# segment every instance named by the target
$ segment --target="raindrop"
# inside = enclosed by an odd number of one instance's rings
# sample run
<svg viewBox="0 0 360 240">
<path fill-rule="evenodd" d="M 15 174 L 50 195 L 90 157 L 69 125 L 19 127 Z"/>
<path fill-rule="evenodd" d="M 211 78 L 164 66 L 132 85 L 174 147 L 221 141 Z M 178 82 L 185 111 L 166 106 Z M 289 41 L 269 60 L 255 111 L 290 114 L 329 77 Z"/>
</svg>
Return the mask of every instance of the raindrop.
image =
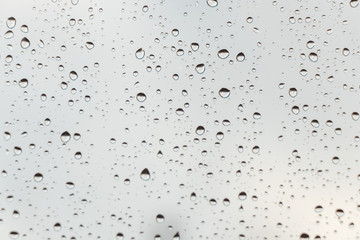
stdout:
<svg viewBox="0 0 360 240">
<path fill-rule="evenodd" d="M 213 7 L 219 6 L 218 5 L 218 1 L 216 0 L 207 0 L 207 2 L 208 6 Z"/>
<path fill-rule="evenodd" d="M 16 25 L 16 19 L 13 17 L 9 17 L 6 22 L 7 27 L 10 29 L 14 28 Z"/>
<path fill-rule="evenodd" d="M 245 60 L 245 56 L 243 52 L 241 52 L 236 56 L 236 60 L 239 62 L 243 62 Z"/>
<path fill-rule="evenodd" d="M 197 135 L 203 135 L 205 132 L 205 128 L 202 126 L 198 126 L 195 131 Z"/>
<path fill-rule="evenodd" d="M 140 102 L 144 102 L 146 99 L 147 98 L 145 94 L 143 93 L 139 93 L 136 95 L 136 99 Z"/>
<path fill-rule="evenodd" d="M 17 239 L 19 237 L 19 233 L 15 231 L 11 231 L 9 234 L 9 237 L 12 239 Z"/>
<path fill-rule="evenodd" d="M 143 169 L 140 175 L 141 179 L 145 181 L 148 181 L 150 178 L 150 173 L 148 169 L 146 168 L 144 169 Z"/>
<path fill-rule="evenodd" d="M 312 62 L 316 62 L 318 59 L 318 55 L 316 53 L 312 52 L 309 54 L 309 58 Z"/>
<path fill-rule="evenodd" d="M 29 30 L 27 25 L 22 25 L 21 28 L 20 28 L 23 33 L 28 33 Z"/>
<path fill-rule="evenodd" d="M 357 112 L 353 112 L 351 115 L 352 119 L 356 121 L 359 120 L 359 113 Z"/>
<path fill-rule="evenodd" d="M 25 88 L 28 86 L 28 80 L 24 78 L 25 79 L 21 79 L 18 84 L 19 84 L 20 87 Z"/>
<path fill-rule="evenodd" d="M 164 216 L 160 214 L 159 213 L 156 217 L 156 221 L 159 223 L 162 223 L 164 220 Z"/>
<path fill-rule="evenodd" d="M 359 0 L 351 0 L 350 2 L 350 6 L 353 8 L 357 7 L 359 4 Z"/>
<path fill-rule="evenodd" d="M 14 35 L 14 33 L 10 30 L 8 31 L 4 34 L 5 39 L 9 39 L 13 37 Z"/>
<path fill-rule="evenodd" d="M 67 143 L 71 138 L 71 136 L 69 132 L 66 131 L 61 134 L 60 138 L 63 143 Z"/>
<path fill-rule="evenodd" d="M 230 90 L 226 88 L 221 88 L 218 93 L 219 93 L 219 95 L 223 98 L 228 98 L 230 95 Z"/>
<path fill-rule="evenodd" d="M 344 211 L 341 209 L 337 209 L 335 213 L 336 213 L 337 217 L 342 218 L 340 217 L 344 216 Z"/>
<path fill-rule="evenodd" d="M 191 43 L 191 48 L 193 51 L 197 51 L 199 48 L 199 44 L 197 43 Z"/>
<path fill-rule="evenodd" d="M 41 182 L 43 179 L 43 175 L 40 173 L 36 173 L 34 176 L 34 181 L 37 182 Z"/>
<path fill-rule="evenodd" d="M 66 185 L 65 183 L 66 188 L 71 189 L 73 189 L 75 186 L 76 185 L 72 182 L 66 182 Z"/>
<path fill-rule="evenodd" d="M 309 240 L 310 238 L 308 234 L 304 233 L 303 232 L 300 236 L 300 240 Z"/>
<path fill-rule="evenodd" d="M 197 64 L 195 68 L 197 73 L 202 74 L 205 72 L 205 65 L 203 64 L 198 64 L 198 66 Z"/>
<path fill-rule="evenodd" d="M 20 44 L 23 49 L 25 49 L 29 48 L 30 44 L 30 41 L 25 37 L 21 40 Z"/>
<path fill-rule="evenodd" d="M 293 98 L 295 98 L 296 97 L 298 92 L 296 88 L 290 88 L 289 91 L 289 96 Z"/>
<path fill-rule="evenodd" d="M 86 42 L 86 44 L 85 45 L 88 50 L 89 50 L 93 49 L 95 45 L 93 44 L 95 43 L 90 42 Z"/>
<path fill-rule="evenodd" d="M 75 80 L 79 77 L 78 76 L 76 72 L 75 71 L 71 71 L 69 74 L 70 79 L 74 81 Z"/>
<path fill-rule="evenodd" d="M 137 59 L 141 59 L 144 58 L 145 54 L 145 51 L 141 48 L 140 48 L 136 51 L 135 55 Z"/>
<path fill-rule="evenodd" d="M 218 57 L 221 59 L 226 59 L 229 55 L 229 54 L 228 50 L 224 49 L 223 49 L 219 51 L 218 52 Z"/>
</svg>

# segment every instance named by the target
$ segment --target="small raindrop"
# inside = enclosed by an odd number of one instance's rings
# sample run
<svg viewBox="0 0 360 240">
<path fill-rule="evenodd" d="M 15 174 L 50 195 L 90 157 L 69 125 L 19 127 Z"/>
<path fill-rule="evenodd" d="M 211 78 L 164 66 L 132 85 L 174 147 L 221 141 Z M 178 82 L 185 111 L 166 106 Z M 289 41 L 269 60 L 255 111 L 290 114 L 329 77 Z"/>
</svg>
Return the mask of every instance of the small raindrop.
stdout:
<svg viewBox="0 0 360 240">
<path fill-rule="evenodd" d="M 144 169 L 143 169 L 140 175 L 141 179 L 145 181 L 148 181 L 150 178 L 150 173 L 148 169 L 146 168 Z"/>
</svg>

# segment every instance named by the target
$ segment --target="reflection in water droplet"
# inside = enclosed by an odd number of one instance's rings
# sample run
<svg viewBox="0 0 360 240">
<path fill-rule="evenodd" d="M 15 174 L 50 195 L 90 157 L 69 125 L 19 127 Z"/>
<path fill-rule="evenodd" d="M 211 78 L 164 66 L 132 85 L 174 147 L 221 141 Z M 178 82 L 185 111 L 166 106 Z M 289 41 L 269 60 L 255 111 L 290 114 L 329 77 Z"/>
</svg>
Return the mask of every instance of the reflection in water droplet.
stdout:
<svg viewBox="0 0 360 240">
<path fill-rule="evenodd" d="M 144 169 L 143 169 L 140 175 L 141 179 L 145 181 L 148 181 L 150 178 L 150 173 L 148 169 L 146 168 Z"/>
<path fill-rule="evenodd" d="M 21 40 L 20 44 L 23 49 L 25 49 L 29 48 L 30 44 L 30 41 L 25 37 Z"/>
</svg>

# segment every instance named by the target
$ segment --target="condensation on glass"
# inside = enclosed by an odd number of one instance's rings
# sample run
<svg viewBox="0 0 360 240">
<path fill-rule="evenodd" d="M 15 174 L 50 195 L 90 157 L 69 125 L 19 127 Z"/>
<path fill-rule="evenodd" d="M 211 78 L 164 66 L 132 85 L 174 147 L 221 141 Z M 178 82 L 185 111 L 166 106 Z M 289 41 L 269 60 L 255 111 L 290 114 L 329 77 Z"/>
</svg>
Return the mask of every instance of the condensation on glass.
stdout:
<svg viewBox="0 0 360 240">
<path fill-rule="evenodd" d="M 360 9 L 358 0 L 336 1 L 279 1 L 157 0 L 151 1 L 76 0 L 0 0 L 0 134 L 0 239 L 55 239 L 153 240 L 274 239 L 317 240 L 346 239 L 360 239 L 359 152 L 360 121 L 359 32 Z"/>
</svg>

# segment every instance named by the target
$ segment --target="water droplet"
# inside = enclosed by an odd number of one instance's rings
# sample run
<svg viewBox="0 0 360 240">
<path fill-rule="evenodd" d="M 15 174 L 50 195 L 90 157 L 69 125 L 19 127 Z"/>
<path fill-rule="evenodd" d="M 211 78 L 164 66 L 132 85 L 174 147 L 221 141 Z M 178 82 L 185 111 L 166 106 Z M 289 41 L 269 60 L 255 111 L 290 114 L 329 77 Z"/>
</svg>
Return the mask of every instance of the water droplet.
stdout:
<svg viewBox="0 0 360 240">
<path fill-rule="evenodd" d="M 244 192 L 240 192 L 242 193 L 239 193 L 238 198 L 243 201 L 244 200 L 246 200 L 247 196 L 248 195 Z"/>
<path fill-rule="evenodd" d="M 180 240 L 180 234 L 178 232 L 173 236 L 173 240 Z"/>
<path fill-rule="evenodd" d="M 323 207 L 321 205 L 317 205 L 314 210 L 316 213 L 321 213 L 323 211 Z"/>
<path fill-rule="evenodd" d="M 27 25 L 22 25 L 21 28 L 20 28 L 23 33 L 28 33 L 29 30 Z"/>
<path fill-rule="evenodd" d="M 36 173 L 34 176 L 34 181 L 37 182 L 41 182 L 43 179 L 43 175 L 40 173 Z"/>
<path fill-rule="evenodd" d="M 172 31 L 172 35 L 175 37 L 177 37 L 179 34 L 179 30 L 177 29 L 173 29 Z"/>
<path fill-rule="evenodd" d="M 338 164 L 340 161 L 339 157 L 336 156 L 332 158 L 332 162 L 335 164 Z"/>
<path fill-rule="evenodd" d="M 6 141 L 10 140 L 11 136 L 12 135 L 8 132 L 4 132 L 3 136 Z"/>
<path fill-rule="evenodd" d="M 236 56 L 236 60 L 239 62 L 243 62 L 245 60 L 245 56 L 243 52 L 241 52 Z"/>
<path fill-rule="evenodd" d="M 359 120 L 359 113 L 357 112 L 353 112 L 351 115 L 352 119 L 356 121 Z"/>
<path fill-rule="evenodd" d="M 63 143 L 67 143 L 71 138 L 71 136 L 69 132 L 66 131 L 61 134 L 60 138 Z"/>
<path fill-rule="evenodd" d="M 205 132 L 205 128 L 202 126 L 198 126 L 195 131 L 197 135 L 203 135 Z"/>
<path fill-rule="evenodd" d="M 311 125 L 316 128 L 318 128 L 320 125 L 318 121 L 318 120 L 315 119 L 311 121 Z"/>
<path fill-rule="evenodd" d="M 25 88 L 28 86 L 28 80 L 24 78 L 25 79 L 21 79 L 18 84 L 19 84 L 20 87 Z"/>
<path fill-rule="evenodd" d="M 139 93 L 136 95 L 136 99 L 140 102 L 144 102 L 146 99 L 147 98 L 145 94 L 143 93 Z"/>
<path fill-rule="evenodd" d="M 61 224 L 59 223 L 55 223 L 53 227 L 55 231 L 60 231 L 61 229 Z"/>
<path fill-rule="evenodd" d="M 15 231 L 11 231 L 9 234 L 9 237 L 12 239 L 17 239 L 19 237 L 19 233 Z"/>
<path fill-rule="evenodd" d="M 7 27 L 10 29 L 14 28 L 16 25 L 16 19 L 13 17 L 9 17 L 6 22 Z"/>
<path fill-rule="evenodd" d="M 293 98 L 295 98 L 296 97 L 298 92 L 296 88 L 290 88 L 289 91 L 289 96 Z"/>
<path fill-rule="evenodd" d="M 300 240 L 309 240 L 310 238 L 308 234 L 304 233 L 303 232 L 300 236 Z"/>
<path fill-rule="evenodd" d="M 342 51 L 342 53 L 344 56 L 348 56 L 350 54 L 350 50 L 348 48 L 344 48 Z"/>
<path fill-rule="evenodd" d="M 359 0 L 351 0 L 350 2 L 350 6 L 353 8 L 357 7 L 359 4 Z"/>
<path fill-rule="evenodd" d="M 7 39 L 11 39 L 14 35 L 14 33 L 10 30 L 8 31 L 4 34 L 4 38 Z"/>
<path fill-rule="evenodd" d="M 219 93 L 219 95 L 223 98 L 228 98 L 230 95 L 230 90 L 226 88 L 221 88 L 218 93 Z"/>
<path fill-rule="evenodd" d="M 121 233 L 117 233 L 116 238 L 116 240 L 123 240 L 124 239 L 124 235 Z"/>
<path fill-rule="evenodd" d="M 259 112 L 255 112 L 253 115 L 253 117 L 256 121 L 257 120 L 261 119 L 261 114 Z"/>
<path fill-rule="evenodd" d="M 143 169 L 140 175 L 141 179 L 145 181 L 148 181 L 150 178 L 150 173 L 148 169 L 146 168 L 144 169 Z"/>
<path fill-rule="evenodd" d="M 184 110 L 181 108 L 177 108 L 179 109 L 176 109 L 175 113 L 176 111 L 176 114 L 180 116 L 184 114 Z"/>
<path fill-rule="evenodd" d="M 312 52 L 309 54 L 309 58 L 312 62 L 316 62 L 318 59 L 318 55 L 316 53 Z"/>
<path fill-rule="evenodd" d="M 199 48 L 199 44 L 197 43 L 191 43 L 191 48 L 193 51 L 197 51 Z"/>
<path fill-rule="evenodd" d="M 75 71 L 71 71 L 69 74 L 70 79 L 74 81 L 75 80 L 79 77 L 78 76 L 76 72 Z"/>
<path fill-rule="evenodd" d="M 22 151 L 22 149 L 20 147 L 16 146 L 14 148 L 14 155 L 17 156 L 21 155 Z"/>
<path fill-rule="evenodd" d="M 156 217 L 156 221 L 159 223 L 162 223 L 164 220 L 164 216 L 160 214 L 159 213 Z"/>
<path fill-rule="evenodd" d="M 145 51 L 141 48 L 140 48 L 136 51 L 135 55 L 137 59 L 141 59 L 144 58 L 145 54 Z"/>
<path fill-rule="evenodd" d="M 228 50 L 224 49 L 223 49 L 219 51 L 218 52 L 218 57 L 221 59 L 226 59 L 229 55 L 229 54 Z"/>
<path fill-rule="evenodd" d="M 337 217 L 342 218 L 340 217 L 344 216 L 344 211 L 341 209 L 337 209 L 335 213 L 336 213 Z"/>
<path fill-rule="evenodd" d="M 205 65 L 203 64 L 200 64 L 196 65 L 195 69 L 197 73 L 202 74 L 205 72 Z"/>
<path fill-rule="evenodd" d="M 20 44 L 23 49 L 25 49 L 29 48 L 30 44 L 30 41 L 25 37 L 21 40 Z"/>
<path fill-rule="evenodd" d="M 66 185 L 65 183 L 66 188 L 71 189 L 73 189 L 75 186 L 76 185 L 72 182 L 66 182 Z"/>
<path fill-rule="evenodd" d="M 216 0 L 207 0 L 207 2 L 208 6 L 213 7 L 219 6 L 218 5 L 218 1 Z"/>
<path fill-rule="evenodd" d="M 93 49 L 95 45 L 93 44 L 95 43 L 90 42 L 86 42 L 86 44 L 85 45 L 88 50 L 89 50 Z"/>
<path fill-rule="evenodd" d="M 79 0 L 71 0 L 71 2 L 73 5 L 77 5 L 79 2 Z"/>
<path fill-rule="evenodd" d="M 311 41 L 311 40 L 307 42 L 306 45 L 308 49 L 312 49 L 315 45 L 314 41 Z"/>
</svg>

